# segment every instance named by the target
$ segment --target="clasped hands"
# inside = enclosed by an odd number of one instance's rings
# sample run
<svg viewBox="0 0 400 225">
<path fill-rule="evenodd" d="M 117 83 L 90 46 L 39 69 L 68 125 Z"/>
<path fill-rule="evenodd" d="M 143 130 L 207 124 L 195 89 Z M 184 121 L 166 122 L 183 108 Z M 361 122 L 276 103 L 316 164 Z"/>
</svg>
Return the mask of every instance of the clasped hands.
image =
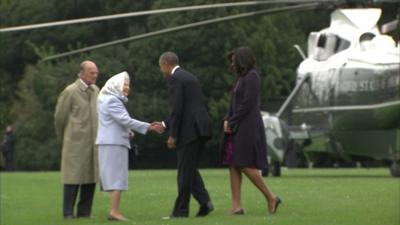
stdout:
<svg viewBox="0 0 400 225">
<path fill-rule="evenodd" d="M 149 127 L 149 131 L 151 131 L 156 133 L 161 134 L 163 133 L 165 129 L 161 122 L 155 121 L 156 122 L 152 122 Z"/>
<path fill-rule="evenodd" d="M 162 134 L 164 132 L 165 128 L 162 123 L 163 122 L 154 121 L 156 122 L 152 122 L 149 128 L 149 130 L 159 134 Z M 176 139 L 174 137 L 170 136 L 169 137 L 167 141 L 167 147 L 171 149 L 175 149 L 176 147 Z"/>
</svg>

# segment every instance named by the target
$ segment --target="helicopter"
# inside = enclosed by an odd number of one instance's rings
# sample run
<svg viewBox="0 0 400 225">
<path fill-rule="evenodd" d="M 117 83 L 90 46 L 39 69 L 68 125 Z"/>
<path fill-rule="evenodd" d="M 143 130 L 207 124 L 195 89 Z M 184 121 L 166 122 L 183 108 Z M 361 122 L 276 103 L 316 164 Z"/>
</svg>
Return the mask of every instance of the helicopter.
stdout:
<svg viewBox="0 0 400 225">
<path fill-rule="evenodd" d="M 331 23 L 329 27 L 317 32 L 309 33 L 307 56 L 298 48 L 304 59 L 297 69 L 297 79 L 295 88 L 283 105 L 275 115 L 263 113 L 264 124 L 266 128 L 268 146 L 270 147 L 273 159 L 283 163 L 290 140 L 296 140 L 302 147 L 304 152 L 321 152 L 321 150 L 348 160 L 362 156 L 378 160 L 389 160 L 393 163 L 390 168 L 392 176 L 400 176 L 400 129 L 400 48 L 391 37 L 381 33 L 376 26 L 381 14 L 381 10 L 374 8 L 365 8 L 361 9 L 336 9 L 331 15 Z M 280 174 L 279 162 L 273 172 L 275 176 Z M 285 111 L 289 111 L 285 121 L 284 116 Z"/>
<path fill-rule="evenodd" d="M 254 1 L 223 3 L 136 12 L 114 15 L 5 28 L 1 28 L 0 32 L 13 32 L 40 28 L 138 16 L 215 8 L 270 5 L 279 3 L 279 7 L 270 8 L 182 25 L 151 32 L 58 54 L 44 58 L 43 60 L 52 60 L 110 46 L 201 26 L 249 17 L 284 12 L 316 9 L 320 7 L 334 6 L 336 8 L 331 15 L 331 23 L 329 27 L 320 31 L 310 33 L 308 40 L 307 57 L 297 44 L 295 47 L 303 58 L 297 70 L 296 85 L 277 113 L 262 112 L 270 158 L 274 168 L 273 175 L 280 176 L 280 167 L 292 150 L 293 143 L 304 152 L 325 152 L 349 160 L 356 159 L 360 156 L 380 160 L 387 160 L 393 163 L 390 169 L 392 176 L 400 176 L 400 51 L 398 43 L 378 29 L 377 24 L 382 12 L 379 8 L 346 8 L 347 1 L 314 0 L 293 0 L 271 1 Z M 389 31 L 397 26 L 398 20 L 386 26 Z M 380 1 L 394 4 L 394 6 L 399 7 L 398 1 Z"/>
</svg>

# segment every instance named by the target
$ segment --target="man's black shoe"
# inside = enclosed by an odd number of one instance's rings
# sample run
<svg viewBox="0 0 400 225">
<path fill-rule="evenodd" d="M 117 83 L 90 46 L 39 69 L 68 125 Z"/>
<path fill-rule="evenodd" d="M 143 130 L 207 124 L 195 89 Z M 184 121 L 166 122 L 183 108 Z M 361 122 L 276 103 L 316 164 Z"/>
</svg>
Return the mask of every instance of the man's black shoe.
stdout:
<svg viewBox="0 0 400 225">
<path fill-rule="evenodd" d="M 196 217 L 202 217 L 206 216 L 211 212 L 215 209 L 214 208 L 211 202 L 209 202 L 205 205 L 202 205 L 199 210 L 197 214 L 196 213 Z"/>
<path fill-rule="evenodd" d="M 165 220 L 176 219 L 182 218 L 186 218 L 189 216 L 181 215 L 175 215 L 171 214 L 170 216 L 163 217 L 161 218 Z"/>
</svg>

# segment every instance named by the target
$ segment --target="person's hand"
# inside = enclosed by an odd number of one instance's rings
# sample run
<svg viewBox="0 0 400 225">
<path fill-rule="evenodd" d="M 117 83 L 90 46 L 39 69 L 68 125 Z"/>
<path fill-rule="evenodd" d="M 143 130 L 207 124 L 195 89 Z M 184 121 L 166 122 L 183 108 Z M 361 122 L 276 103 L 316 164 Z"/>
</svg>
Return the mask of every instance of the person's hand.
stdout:
<svg viewBox="0 0 400 225">
<path fill-rule="evenodd" d="M 226 119 L 224 122 L 224 133 L 231 134 L 232 132 L 231 127 L 230 129 L 229 123 Z"/>
<path fill-rule="evenodd" d="M 161 122 L 156 122 L 158 121 L 151 123 L 150 128 L 149 126 L 149 130 L 159 134 L 162 134 L 164 132 L 164 128 Z"/>
<path fill-rule="evenodd" d="M 155 121 L 150 124 L 154 125 L 158 125 L 164 128 L 163 123 L 159 121 Z"/>
<path fill-rule="evenodd" d="M 176 141 L 174 137 L 170 136 L 169 137 L 167 141 L 167 147 L 170 149 L 175 149 L 176 147 Z"/>
<path fill-rule="evenodd" d="M 129 139 L 133 139 L 135 135 L 135 133 L 131 131 L 129 131 L 128 136 L 129 134 Z"/>
</svg>

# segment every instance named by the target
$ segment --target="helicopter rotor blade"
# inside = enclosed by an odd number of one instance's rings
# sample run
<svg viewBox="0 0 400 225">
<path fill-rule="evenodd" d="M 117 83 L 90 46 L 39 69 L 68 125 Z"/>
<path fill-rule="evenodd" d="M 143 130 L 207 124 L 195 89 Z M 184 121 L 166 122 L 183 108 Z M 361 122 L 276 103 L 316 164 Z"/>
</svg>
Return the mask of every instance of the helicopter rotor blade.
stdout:
<svg viewBox="0 0 400 225">
<path fill-rule="evenodd" d="M 320 3 L 325 2 L 329 2 L 329 0 L 321 0 L 317 1 L 313 0 L 271 0 L 269 1 L 257 1 L 235 2 L 214 4 L 198 5 L 172 8 L 151 10 L 134 12 L 95 17 L 76 19 L 51 22 L 27 25 L 16 26 L 12 27 L 0 28 L 0 33 L 16 31 L 20 31 L 36 29 L 50 27 L 67 25 L 74 24 L 91 22 L 124 18 L 140 16 L 151 15 L 166 13 L 188 11 L 207 9 L 223 8 L 245 6 L 252 6 L 270 4 L 287 4 L 312 3 L 318 2 Z"/>
<path fill-rule="evenodd" d="M 295 4 L 318 3 L 328 3 L 334 5 L 349 3 L 363 3 L 363 1 L 349 0 L 265 0 L 263 1 L 250 1 L 240 2 L 220 3 L 201 5 L 168 8 L 164 9 L 147 10 L 135 12 L 114 14 L 112 15 L 84 18 L 41 23 L 35 24 L 26 25 L 22 25 L 10 27 L 0 28 L 0 33 L 29 30 L 50 27 L 84 23 L 100 21 L 141 16 L 175 12 L 189 11 L 207 9 L 223 8 L 245 6 L 250 6 L 270 4 Z M 381 3 L 399 3 L 398 0 L 364 0 L 364 4 Z"/>
<path fill-rule="evenodd" d="M 63 57 L 72 55 L 97 49 L 111 46 L 141 39 L 155 36 L 180 30 L 217 23 L 248 17 L 266 14 L 270 14 L 275 13 L 286 11 L 294 11 L 314 9 L 320 4 L 314 3 L 310 3 L 312 4 L 307 4 L 277 8 L 273 9 L 262 10 L 234 15 L 207 20 L 178 26 L 170 28 L 163 29 L 151 32 L 130 37 L 108 42 L 79 49 L 46 57 L 42 60 L 45 61 Z"/>
</svg>

